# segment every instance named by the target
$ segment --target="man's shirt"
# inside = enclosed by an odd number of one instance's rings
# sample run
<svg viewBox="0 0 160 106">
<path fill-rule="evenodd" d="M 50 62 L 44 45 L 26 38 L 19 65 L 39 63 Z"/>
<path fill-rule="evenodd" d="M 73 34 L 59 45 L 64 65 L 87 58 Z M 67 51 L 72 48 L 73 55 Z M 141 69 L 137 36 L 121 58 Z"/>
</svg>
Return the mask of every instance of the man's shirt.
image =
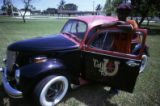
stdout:
<svg viewBox="0 0 160 106">
<path fill-rule="evenodd" d="M 114 41 L 113 45 L 111 49 L 111 51 L 115 51 L 125 53 L 130 53 L 132 39 L 135 31 L 139 28 L 138 27 L 137 23 L 133 20 L 127 20 L 126 23 L 130 24 L 133 29 L 133 31 L 126 33 L 120 33 L 117 35 L 118 34 L 114 34 Z"/>
</svg>

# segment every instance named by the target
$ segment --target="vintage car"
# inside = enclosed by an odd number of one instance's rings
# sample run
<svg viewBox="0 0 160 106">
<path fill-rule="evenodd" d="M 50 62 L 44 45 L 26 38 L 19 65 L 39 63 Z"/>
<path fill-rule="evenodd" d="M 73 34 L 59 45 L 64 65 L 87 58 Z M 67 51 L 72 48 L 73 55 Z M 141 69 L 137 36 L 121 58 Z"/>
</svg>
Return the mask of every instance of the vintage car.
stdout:
<svg viewBox="0 0 160 106">
<path fill-rule="evenodd" d="M 7 58 L 2 60 L 5 66 L 0 68 L 4 88 L 8 95 L 14 98 L 20 98 L 29 96 L 33 97 L 35 102 L 40 105 L 47 106 L 55 105 L 61 101 L 69 89 L 71 84 L 77 85 L 81 85 L 80 78 L 92 82 L 96 82 L 104 84 L 107 86 L 112 87 L 129 92 L 133 92 L 137 77 L 139 73 L 143 71 L 147 63 L 147 58 L 149 55 L 148 50 L 148 46 L 145 45 L 145 42 L 147 34 L 147 30 L 143 29 L 139 29 L 136 31 L 132 31 L 133 37 L 131 42 L 130 40 L 130 53 L 126 53 L 115 51 L 111 49 L 114 43 L 115 37 L 121 34 L 127 35 L 125 34 L 131 33 L 124 30 L 114 27 L 111 28 L 99 27 L 99 25 L 109 23 L 113 21 L 117 21 L 117 18 L 106 16 L 83 16 L 68 20 L 59 34 L 52 35 L 30 39 L 16 42 L 9 45 L 7 49 Z"/>
</svg>

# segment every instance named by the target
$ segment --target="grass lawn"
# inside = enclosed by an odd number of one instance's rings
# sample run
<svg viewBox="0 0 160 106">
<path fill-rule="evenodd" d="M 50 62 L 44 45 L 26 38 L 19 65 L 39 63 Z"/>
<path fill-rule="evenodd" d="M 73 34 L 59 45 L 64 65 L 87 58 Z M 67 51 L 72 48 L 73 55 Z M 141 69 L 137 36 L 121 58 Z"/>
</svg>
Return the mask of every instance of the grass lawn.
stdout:
<svg viewBox="0 0 160 106">
<path fill-rule="evenodd" d="M 132 94 L 121 91 L 121 93 L 120 94 L 113 97 L 108 96 L 108 91 L 109 87 L 104 86 L 97 84 L 92 84 L 81 87 L 75 90 L 69 92 L 63 100 L 58 106 L 112 106 L 118 106 L 116 105 L 129 106 L 159 106 L 160 104 L 160 46 L 159 42 L 160 38 L 160 21 L 159 23 L 155 23 L 150 25 L 152 26 L 149 28 L 154 30 L 151 33 L 153 34 L 148 34 L 147 40 L 147 44 L 150 45 L 150 52 L 151 56 L 149 59 L 149 61 L 147 66 L 143 73 L 140 74 L 137 81 L 134 91 Z M 60 32 L 60 31 L 64 24 L 67 20 L 63 19 L 37 20 L 27 20 L 27 24 L 23 24 L 21 20 L 19 19 L 13 19 L 8 17 L 4 17 L 0 16 L 0 58 L 1 60 L 5 56 L 5 52 L 8 44 L 12 43 L 12 42 L 29 38 L 41 36 L 45 35 L 54 34 Z M 0 77 L 0 106 L 32 106 L 32 103 L 27 103 L 29 102 L 22 99 L 13 99 L 8 97 L 5 93 L 2 86 L 1 79 Z M 2 63 L 0 60 L 0 65 L 1 67 Z M 156 29 L 156 33 L 153 32 Z"/>
</svg>

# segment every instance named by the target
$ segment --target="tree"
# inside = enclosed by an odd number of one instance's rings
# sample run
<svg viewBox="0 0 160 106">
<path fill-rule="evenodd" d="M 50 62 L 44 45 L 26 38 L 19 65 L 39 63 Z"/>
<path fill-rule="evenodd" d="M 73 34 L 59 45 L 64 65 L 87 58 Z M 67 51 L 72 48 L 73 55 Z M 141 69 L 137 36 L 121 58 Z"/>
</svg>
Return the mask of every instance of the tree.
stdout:
<svg viewBox="0 0 160 106">
<path fill-rule="evenodd" d="M 64 10 L 65 1 L 63 0 L 61 0 L 58 7 L 58 10 Z"/>
<path fill-rule="evenodd" d="M 113 6 L 113 13 L 115 14 L 118 6 L 125 0 L 113 0 L 112 4 Z"/>
<path fill-rule="evenodd" d="M 109 16 L 116 13 L 117 6 L 123 2 L 123 0 L 106 0 L 106 2 L 104 8 L 105 14 Z"/>
<path fill-rule="evenodd" d="M 105 7 L 104 5 L 104 10 L 106 15 L 109 16 L 112 14 L 112 4 L 111 0 L 106 0 Z"/>
<path fill-rule="evenodd" d="M 48 14 L 53 14 L 53 15 L 57 13 L 57 9 L 53 8 L 46 8 L 48 9 L 44 12 Z"/>
<path fill-rule="evenodd" d="M 3 4 L 1 8 L 1 9 L 7 13 L 7 15 L 11 15 L 13 11 L 12 8 L 13 10 L 13 6 L 10 0 L 3 0 Z"/>
<path fill-rule="evenodd" d="M 64 10 L 69 10 L 76 11 L 78 8 L 78 6 L 72 3 L 68 3 L 70 4 L 65 4 L 64 6 Z"/>
<path fill-rule="evenodd" d="M 136 19 L 139 26 L 140 27 L 142 23 L 145 19 L 145 18 L 149 17 L 153 17 L 157 15 L 158 14 L 158 10 L 160 10 L 160 5 L 159 0 L 131 0 L 131 4 L 133 5 L 133 14 L 132 12 L 133 16 L 139 16 L 140 17 L 140 21 L 137 20 L 139 19 Z"/>
<path fill-rule="evenodd" d="M 28 10 L 29 11 L 34 7 L 31 5 L 31 1 L 33 0 L 22 0 L 24 4 L 24 10 L 23 8 L 24 13 L 23 13 L 19 10 L 18 10 L 20 13 L 23 20 L 23 23 L 27 23 L 26 22 L 25 16 Z"/>
<path fill-rule="evenodd" d="M 102 8 L 100 4 L 98 4 L 96 8 L 96 11 L 100 11 Z"/>
<path fill-rule="evenodd" d="M 7 11 L 7 7 L 3 5 L 2 4 L 1 10 L 3 11 Z"/>
<path fill-rule="evenodd" d="M 96 8 L 97 14 L 99 15 L 102 8 L 100 4 L 98 4 Z"/>
</svg>

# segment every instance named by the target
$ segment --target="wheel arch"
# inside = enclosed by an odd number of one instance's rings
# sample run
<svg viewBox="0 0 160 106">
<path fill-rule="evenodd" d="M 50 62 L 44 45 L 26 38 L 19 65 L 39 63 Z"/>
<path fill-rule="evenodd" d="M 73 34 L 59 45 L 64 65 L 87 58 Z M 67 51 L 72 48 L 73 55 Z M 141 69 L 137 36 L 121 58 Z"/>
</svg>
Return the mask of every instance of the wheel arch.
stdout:
<svg viewBox="0 0 160 106">
<path fill-rule="evenodd" d="M 35 63 L 25 66 L 21 68 L 20 67 L 21 73 L 20 82 L 19 86 L 22 91 L 24 96 L 28 96 L 29 92 L 32 92 L 36 84 L 40 81 L 46 77 L 50 75 L 61 75 L 66 77 L 69 81 L 70 82 L 74 83 L 78 83 L 78 78 L 74 77 L 74 75 L 72 73 L 61 61 L 57 60 L 47 60 L 47 61 L 39 63 Z"/>
</svg>

